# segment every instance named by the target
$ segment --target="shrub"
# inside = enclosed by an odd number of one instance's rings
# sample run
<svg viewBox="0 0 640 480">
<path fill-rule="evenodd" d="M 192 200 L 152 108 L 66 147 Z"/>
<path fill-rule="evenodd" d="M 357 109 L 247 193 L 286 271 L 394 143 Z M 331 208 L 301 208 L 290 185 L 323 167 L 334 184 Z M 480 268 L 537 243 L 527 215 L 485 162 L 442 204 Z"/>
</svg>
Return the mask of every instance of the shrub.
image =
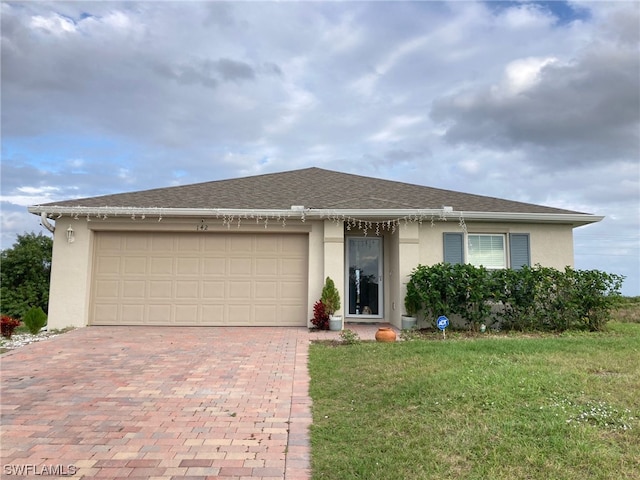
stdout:
<svg viewBox="0 0 640 480">
<path fill-rule="evenodd" d="M 321 293 L 321 301 L 325 307 L 326 313 L 330 316 L 340 309 L 341 303 L 340 295 L 333 281 L 330 277 L 327 277 Z"/>
<path fill-rule="evenodd" d="M 317 328 L 323 330 L 329 330 L 329 316 L 327 312 L 324 304 L 320 301 L 316 301 L 313 308 L 314 313 L 314 317 L 311 319 L 311 323 Z"/>
<path fill-rule="evenodd" d="M 444 263 L 428 267 L 420 265 L 413 270 L 406 291 L 415 291 L 419 300 L 419 308 L 434 321 L 438 315 L 458 314 L 466 321 L 469 327 L 476 328 L 480 324 L 495 320 L 503 329 L 563 331 L 570 329 L 588 329 L 594 331 L 603 329 L 619 296 L 624 277 L 595 270 L 578 271 L 568 267 L 563 271 L 537 265 L 533 268 L 525 267 L 519 270 L 502 270 L 492 271 L 466 264 L 453 265 Z"/>
<path fill-rule="evenodd" d="M 417 313 L 420 308 L 421 304 L 419 291 L 418 291 L 414 282 L 409 282 L 407 285 L 406 293 L 404 301 L 405 311 L 407 316 L 412 317 L 416 316 Z"/>
<path fill-rule="evenodd" d="M 17 240 L 11 248 L 0 251 L 0 262 L 2 266 L 0 270 L 0 296 L 2 300 L 0 307 L 0 313 L 16 318 L 22 318 L 32 305 L 42 307 L 44 311 L 48 311 L 49 290 L 53 240 L 49 237 L 40 234 L 31 233 L 17 236 Z"/>
<path fill-rule="evenodd" d="M 340 332 L 340 337 L 343 344 L 349 345 L 353 345 L 357 344 L 361 342 L 361 340 L 357 332 L 349 329 L 345 329 Z"/>
<path fill-rule="evenodd" d="M 24 315 L 23 320 L 24 323 L 32 335 L 39 333 L 42 328 L 46 325 L 47 321 L 47 316 L 43 310 L 39 307 L 33 307 Z"/>
<path fill-rule="evenodd" d="M 453 307 L 455 313 L 460 314 L 463 319 L 467 321 L 468 325 L 477 331 L 481 323 L 485 323 L 490 316 L 491 312 L 491 305 L 488 300 L 491 298 L 491 290 L 490 275 L 488 270 L 482 266 L 478 267 L 468 264 L 458 264 L 453 267 L 454 278 L 454 282 L 457 286 L 458 293 L 456 297 L 456 302 Z"/>
<path fill-rule="evenodd" d="M 6 338 L 11 338 L 14 330 L 22 323 L 18 320 L 13 318 L 6 315 L 2 315 L 0 319 L 0 323 L 1 335 Z"/>
<path fill-rule="evenodd" d="M 446 263 L 441 263 L 429 267 L 422 265 L 418 265 L 412 272 L 407 288 L 408 291 L 415 289 L 419 300 L 419 306 L 418 310 L 424 311 L 425 318 L 435 327 L 436 318 L 441 315 L 449 315 L 454 312 L 453 307 L 457 293 L 457 288 L 453 281 L 453 265 Z"/>
<path fill-rule="evenodd" d="M 573 270 L 568 268 L 564 271 L 567 278 L 567 287 L 570 293 L 568 307 L 572 311 L 575 321 L 582 324 L 592 331 L 602 330 L 605 325 L 611 318 L 612 309 L 618 304 L 623 277 L 594 270 Z"/>
</svg>

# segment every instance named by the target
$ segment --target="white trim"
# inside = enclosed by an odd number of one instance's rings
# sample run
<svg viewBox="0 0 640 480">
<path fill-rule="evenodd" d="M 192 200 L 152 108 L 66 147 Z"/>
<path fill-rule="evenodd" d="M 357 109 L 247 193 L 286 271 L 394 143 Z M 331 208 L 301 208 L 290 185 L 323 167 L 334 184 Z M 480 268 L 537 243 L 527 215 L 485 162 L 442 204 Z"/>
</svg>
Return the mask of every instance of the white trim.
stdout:
<svg viewBox="0 0 640 480">
<path fill-rule="evenodd" d="M 367 320 L 380 319 L 384 318 L 385 299 L 384 297 L 385 291 L 384 276 L 384 237 L 368 237 L 360 235 L 345 235 L 344 239 L 345 243 L 345 266 L 344 270 L 345 284 L 345 302 L 344 307 L 345 317 L 356 320 Z M 378 284 L 377 282 L 378 290 L 378 314 L 350 313 L 350 270 L 351 260 L 350 240 L 357 240 L 378 241 Z"/>
<path fill-rule="evenodd" d="M 373 221 L 380 220 L 401 221 L 460 220 L 541 223 L 559 223 L 580 226 L 601 221 L 605 217 L 590 214 L 576 213 L 530 213 L 508 212 L 452 211 L 445 209 L 306 209 L 238 209 L 216 208 L 166 208 L 144 207 L 94 207 L 78 206 L 74 207 L 50 205 L 37 205 L 28 207 L 29 212 L 35 214 L 46 214 L 51 218 L 67 215 L 76 217 L 89 216 L 148 216 L 160 218 L 165 217 L 240 217 L 245 218 L 258 216 L 288 218 L 314 218 L 344 220 L 353 218 Z"/>
<path fill-rule="evenodd" d="M 483 265 L 489 270 L 500 270 L 510 268 L 508 250 L 508 233 L 482 233 L 468 232 L 465 236 L 465 240 L 464 244 L 465 250 L 465 263 L 468 264 L 478 266 L 471 262 L 469 250 L 470 236 L 481 237 L 500 237 L 502 240 L 502 261 L 503 265 L 499 267 Z"/>
</svg>

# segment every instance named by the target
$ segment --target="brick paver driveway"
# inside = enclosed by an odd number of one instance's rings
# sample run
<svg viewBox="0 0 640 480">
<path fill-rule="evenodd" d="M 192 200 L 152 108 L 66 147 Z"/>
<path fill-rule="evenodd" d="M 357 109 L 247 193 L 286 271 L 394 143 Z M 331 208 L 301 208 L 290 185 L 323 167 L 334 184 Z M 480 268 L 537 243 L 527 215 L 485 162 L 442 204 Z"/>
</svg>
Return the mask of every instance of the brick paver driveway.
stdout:
<svg viewBox="0 0 640 480">
<path fill-rule="evenodd" d="M 1 409 L 1 477 L 10 479 L 18 472 L 39 478 L 48 473 L 84 478 L 100 477 L 112 479 L 138 477 L 153 479 L 188 478 L 220 478 L 305 479 L 309 477 L 309 448 L 307 430 L 311 421 L 307 366 L 309 331 L 305 328 L 214 328 L 88 327 L 18 349 L 0 356 L 2 372 Z"/>
</svg>

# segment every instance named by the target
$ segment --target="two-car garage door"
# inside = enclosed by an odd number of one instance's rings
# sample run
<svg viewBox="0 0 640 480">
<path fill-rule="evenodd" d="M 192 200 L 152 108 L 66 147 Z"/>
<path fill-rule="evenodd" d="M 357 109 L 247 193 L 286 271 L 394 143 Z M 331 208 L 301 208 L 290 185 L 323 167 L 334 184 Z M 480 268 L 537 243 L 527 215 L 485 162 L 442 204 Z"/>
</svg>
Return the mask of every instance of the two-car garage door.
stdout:
<svg viewBox="0 0 640 480">
<path fill-rule="evenodd" d="M 178 233 L 142 232 L 97 232 L 93 267 L 90 321 L 91 325 L 177 325 L 188 326 L 211 325 L 247 326 L 307 326 L 308 235 L 302 234 Z"/>
</svg>

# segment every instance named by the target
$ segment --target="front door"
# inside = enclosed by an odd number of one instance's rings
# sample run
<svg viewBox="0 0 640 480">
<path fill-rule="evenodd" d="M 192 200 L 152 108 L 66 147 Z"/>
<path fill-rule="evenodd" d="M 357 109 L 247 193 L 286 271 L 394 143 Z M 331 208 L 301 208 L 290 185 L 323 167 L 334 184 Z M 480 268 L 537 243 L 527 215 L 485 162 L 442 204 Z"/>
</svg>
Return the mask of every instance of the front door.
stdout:
<svg viewBox="0 0 640 480">
<path fill-rule="evenodd" d="M 348 270 L 347 274 L 348 296 L 348 304 L 347 315 L 352 317 L 371 318 L 382 318 L 383 304 L 382 238 L 354 237 L 347 237 L 347 259 Z"/>
</svg>

